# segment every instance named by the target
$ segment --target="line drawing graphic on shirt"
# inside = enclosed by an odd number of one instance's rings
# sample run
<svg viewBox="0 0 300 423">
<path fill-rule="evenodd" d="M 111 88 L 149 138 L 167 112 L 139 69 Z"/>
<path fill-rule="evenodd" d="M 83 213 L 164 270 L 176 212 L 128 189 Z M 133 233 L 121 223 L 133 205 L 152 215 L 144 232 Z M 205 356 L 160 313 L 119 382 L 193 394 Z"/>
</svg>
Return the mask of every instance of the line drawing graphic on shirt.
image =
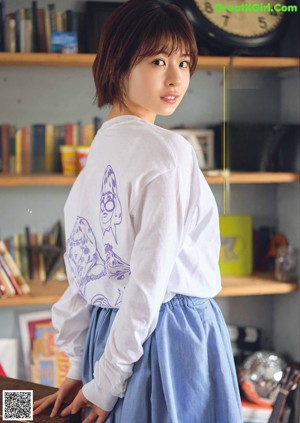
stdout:
<svg viewBox="0 0 300 423">
<path fill-rule="evenodd" d="M 118 306 L 122 301 L 122 292 L 119 288 L 118 290 L 118 297 L 115 303 L 115 306 Z M 125 287 L 124 288 L 125 290 Z"/>
<path fill-rule="evenodd" d="M 95 236 L 87 220 L 83 217 L 77 216 L 74 226 L 69 238 L 67 239 L 66 252 L 67 257 L 75 282 L 79 289 L 80 295 L 85 295 L 86 285 L 91 281 L 101 278 L 107 274 L 106 263 L 102 258 L 98 250 Z"/>
<path fill-rule="evenodd" d="M 117 279 L 117 280 L 121 280 L 125 278 L 128 273 L 129 276 L 131 272 L 130 269 L 130 265 L 125 262 L 113 251 L 113 247 L 109 244 L 105 244 L 106 265 L 109 276 L 109 278 L 113 277 Z"/>
<path fill-rule="evenodd" d="M 93 305 L 104 308 L 112 308 L 108 300 L 104 295 L 100 294 L 97 294 L 92 298 L 91 302 Z"/>
<path fill-rule="evenodd" d="M 109 164 L 106 168 L 102 182 L 101 194 L 100 205 L 100 225 L 102 230 L 103 236 L 107 232 L 111 231 L 114 237 L 115 242 L 118 243 L 117 239 L 116 226 L 122 222 L 122 208 L 121 203 L 118 196 L 117 183 L 116 177 L 112 168 Z"/>
</svg>

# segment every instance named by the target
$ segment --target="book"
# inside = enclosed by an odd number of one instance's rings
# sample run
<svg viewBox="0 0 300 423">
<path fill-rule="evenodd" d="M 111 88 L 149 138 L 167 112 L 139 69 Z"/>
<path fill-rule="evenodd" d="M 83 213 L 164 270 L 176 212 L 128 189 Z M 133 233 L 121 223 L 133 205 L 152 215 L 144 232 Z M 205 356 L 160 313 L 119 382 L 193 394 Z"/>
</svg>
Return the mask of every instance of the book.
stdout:
<svg viewBox="0 0 300 423">
<path fill-rule="evenodd" d="M 47 10 L 46 8 L 44 12 L 45 14 L 44 18 L 45 24 L 45 32 L 46 46 L 46 50 L 48 53 L 51 52 L 51 33 L 50 20 L 50 16 L 48 8 Z"/>
<path fill-rule="evenodd" d="M 3 256 L 0 255 L 0 265 L 4 273 L 7 277 L 9 280 L 13 288 L 13 289 L 17 295 L 22 295 L 22 291 L 19 285 L 11 271 L 9 267 L 5 261 Z"/>
<path fill-rule="evenodd" d="M 55 15 L 56 17 L 56 13 L 55 11 L 56 7 L 55 3 L 51 3 L 49 4 L 48 5 L 49 16 L 50 24 L 50 32 L 56 32 L 57 30 L 56 24 L 56 20 Z"/>
<path fill-rule="evenodd" d="M 4 4 L 4 0 L 0 0 L 0 50 L 1 52 L 5 51 L 5 40 L 4 38 L 5 34 L 4 27 L 5 13 L 4 9 L 5 5 Z"/>
<path fill-rule="evenodd" d="M 25 48 L 25 52 L 32 52 L 33 50 L 32 31 L 32 9 L 30 8 L 25 8 L 25 39 L 24 44 Z"/>
<path fill-rule="evenodd" d="M 31 133 L 32 153 L 31 151 L 32 157 L 32 173 L 45 173 L 45 124 L 33 124 L 32 127 Z"/>
<path fill-rule="evenodd" d="M 32 279 L 33 277 L 33 269 L 32 256 L 31 247 L 32 249 L 31 242 L 31 235 L 29 226 L 26 226 L 25 229 L 25 237 L 26 241 L 25 243 L 26 247 L 26 251 L 28 267 L 28 275 L 29 279 Z"/>
<path fill-rule="evenodd" d="M 32 1 L 31 5 L 32 21 L 32 33 L 33 47 L 33 51 L 36 52 L 40 52 L 40 45 L 38 33 L 38 25 L 37 6 L 37 1 Z"/>
<path fill-rule="evenodd" d="M 10 125 L 4 122 L 1 126 L 1 146 L 2 154 L 1 152 L 2 164 L 2 172 L 5 173 L 9 173 L 9 153 L 10 133 Z"/>
<path fill-rule="evenodd" d="M 42 9 L 38 8 L 37 11 L 38 34 L 40 52 L 47 52 L 46 30 L 45 19 L 45 9 Z"/>
<path fill-rule="evenodd" d="M 2 255 L 11 272 L 18 283 L 21 289 L 23 294 L 27 294 L 30 292 L 30 288 L 23 276 L 21 275 L 20 271 L 8 250 L 7 250 L 6 246 L 4 242 L 0 240 L 0 255 Z"/>
<path fill-rule="evenodd" d="M 5 17 L 4 27 L 5 35 L 4 34 L 5 42 L 5 51 L 14 53 L 15 51 L 16 53 L 16 22 L 15 13 L 11 13 L 6 16 Z"/>
<path fill-rule="evenodd" d="M 15 140 L 16 130 L 16 126 L 12 125 L 10 125 L 9 138 L 9 173 L 15 173 L 16 171 L 16 145 Z"/>
<path fill-rule="evenodd" d="M 9 297 L 16 295 L 16 291 L 13 285 L 9 279 L 3 267 L 1 261 L 0 263 L 0 276 L 1 286 L 3 286 L 6 294 Z"/>
<path fill-rule="evenodd" d="M 17 174 L 21 174 L 22 172 L 22 131 L 23 130 L 19 129 L 16 131 L 15 140 L 15 170 Z"/>
<path fill-rule="evenodd" d="M 22 161 L 21 159 L 22 164 L 21 169 L 22 167 L 22 173 L 25 174 L 30 174 L 32 170 L 32 160 L 34 159 L 31 154 L 32 147 L 31 144 L 32 143 L 31 136 L 31 128 L 29 127 L 24 127 L 23 129 L 22 127 L 21 138 L 21 151 Z"/>
</svg>

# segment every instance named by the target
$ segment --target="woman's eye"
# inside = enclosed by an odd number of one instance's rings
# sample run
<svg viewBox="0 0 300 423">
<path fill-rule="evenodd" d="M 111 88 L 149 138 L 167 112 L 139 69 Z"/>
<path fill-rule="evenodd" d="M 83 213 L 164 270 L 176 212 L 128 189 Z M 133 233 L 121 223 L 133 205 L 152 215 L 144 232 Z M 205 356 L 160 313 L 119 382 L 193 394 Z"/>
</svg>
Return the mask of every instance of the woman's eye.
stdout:
<svg viewBox="0 0 300 423">
<path fill-rule="evenodd" d="M 180 66 L 184 68 L 189 68 L 190 64 L 190 62 L 188 61 L 184 61 L 180 63 Z"/>
<path fill-rule="evenodd" d="M 162 66 L 166 63 L 161 59 L 157 59 L 153 61 L 153 65 L 154 64 L 158 66 Z"/>
</svg>

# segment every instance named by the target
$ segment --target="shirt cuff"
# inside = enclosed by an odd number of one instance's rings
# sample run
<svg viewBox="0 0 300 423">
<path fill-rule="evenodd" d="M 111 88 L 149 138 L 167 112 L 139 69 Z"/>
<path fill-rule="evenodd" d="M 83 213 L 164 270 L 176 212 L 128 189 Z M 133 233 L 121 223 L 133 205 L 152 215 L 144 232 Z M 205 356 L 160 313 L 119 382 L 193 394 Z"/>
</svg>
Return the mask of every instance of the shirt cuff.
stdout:
<svg viewBox="0 0 300 423">
<path fill-rule="evenodd" d="M 114 407 L 119 398 L 119 397 L 113 395 L 101 389 L 96 383 L 95 379 L 92 379 L 92 380 L 83 386 L 82 390 L 84 395 L 87 399 L 87 400 L 91 402 L 105 411 L 110 412 Z"/>
<path fill-rule="evenodd" d="M 70 368 L 66 376 L 69 378 L 77 380 L 81 380 L 82 379 L 81 366 L 81 357 L 70 357 L 69 360 L 70 364 Z"/>
</svg>

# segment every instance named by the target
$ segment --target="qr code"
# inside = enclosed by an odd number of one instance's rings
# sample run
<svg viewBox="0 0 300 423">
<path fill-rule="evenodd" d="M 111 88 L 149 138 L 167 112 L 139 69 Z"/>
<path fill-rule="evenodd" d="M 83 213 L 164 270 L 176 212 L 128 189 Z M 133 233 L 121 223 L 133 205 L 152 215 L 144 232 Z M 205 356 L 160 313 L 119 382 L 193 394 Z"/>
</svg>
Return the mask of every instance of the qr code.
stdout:
<svg viewBox="0 0 300 423">
<path fill-rule="evenodd" d="M 2 415 L 3 421 L 8 421 L 33 420 L 33 390 L 3 390 L 3 411 Z"/>
</svg>

